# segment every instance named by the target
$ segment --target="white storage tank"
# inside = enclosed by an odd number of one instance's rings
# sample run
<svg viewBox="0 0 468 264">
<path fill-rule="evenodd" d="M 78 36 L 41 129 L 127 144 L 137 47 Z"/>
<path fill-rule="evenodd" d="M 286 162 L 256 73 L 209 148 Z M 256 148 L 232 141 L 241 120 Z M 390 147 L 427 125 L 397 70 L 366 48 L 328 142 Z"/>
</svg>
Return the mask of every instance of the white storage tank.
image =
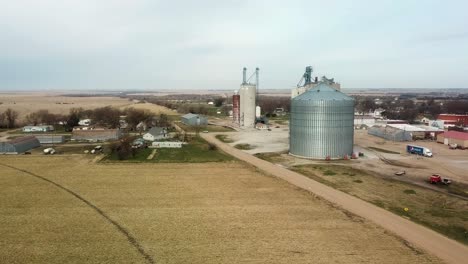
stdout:
<svg viewBox="0 0 468 264">
<path fill-rule="evenodd" d="M 240 97 L 240 123 L 241 127 L 247 127 L 245 128 L 251 127 L 253 128 L 255 124 L 255 111 L 256 105 L 255 101 L 256 97 L 256 85 L 248 84 L 242 84 L 239 91 Z"/>
<path fill-rule="evenodd" d="M 256 118 L 260 118 L 261 116 L 261 107 L 260 106 L 256 106 L 256 113 L 255 111 L 256 115 L 255 113 Z"/>
</svg>

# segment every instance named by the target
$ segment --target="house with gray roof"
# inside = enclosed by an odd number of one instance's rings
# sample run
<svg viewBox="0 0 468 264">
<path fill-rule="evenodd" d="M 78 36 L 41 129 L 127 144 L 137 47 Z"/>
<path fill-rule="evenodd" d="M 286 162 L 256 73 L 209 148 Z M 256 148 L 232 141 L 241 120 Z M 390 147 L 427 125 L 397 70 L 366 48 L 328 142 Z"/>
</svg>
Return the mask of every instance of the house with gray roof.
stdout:
<svg viewBox="0 0 468 264">
<path fill-rule="evenodd" d="M 152 127 L 148 132 L 143 135 L 143 139 L 149 141 L 151 141 L 160 140 L 168 137 L 166 128 L 160 127 Z"/>
</svg>

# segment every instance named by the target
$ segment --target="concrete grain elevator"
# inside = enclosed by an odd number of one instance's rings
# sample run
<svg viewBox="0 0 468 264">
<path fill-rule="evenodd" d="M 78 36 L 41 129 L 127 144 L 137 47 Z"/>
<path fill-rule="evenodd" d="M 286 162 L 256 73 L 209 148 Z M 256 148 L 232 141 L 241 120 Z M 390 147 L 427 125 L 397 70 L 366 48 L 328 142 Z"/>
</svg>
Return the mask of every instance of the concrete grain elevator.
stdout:
<svg viewBox="0 0 468 264">
<path fill-rule="evenodd" d="M 243 67 L 243 80 L 239 90 L 239 95 L 233 94 L 233 122 L 237 124 L 243 128 L 254 128 L 256 120 L 256 100 L 258 87 L 259 73 L 259 68 L 257 68 L 254 74 L 247 80 L 247 68 Z M 248 81 L 255 75 L 256 77 L 256 82 L 257 83 L 253 84 Z M 236 106 L 239 105 L 239 114 L 237 118 L 235 113 L 237 112 Z"/>
</svg>

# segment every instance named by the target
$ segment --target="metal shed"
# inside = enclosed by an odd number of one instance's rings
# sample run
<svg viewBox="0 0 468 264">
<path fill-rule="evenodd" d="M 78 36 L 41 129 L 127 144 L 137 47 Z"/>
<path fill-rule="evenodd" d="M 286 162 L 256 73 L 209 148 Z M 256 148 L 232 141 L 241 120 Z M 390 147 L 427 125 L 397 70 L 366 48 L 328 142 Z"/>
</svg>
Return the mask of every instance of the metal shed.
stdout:
<svg viewBox="0 0 468 264">
<path fill-rule="evenodd" d="M 192 126 L 199 125 L 207 125 L 208 123 L 208 122 L 207 118 L 201 115 L 188 113 L 190 114 L 183 115 L 181 119 L 181 120 L 184 124 Z"/>
<path fill-rule="evenodd" d="M 64 143 L 65 141 L 65 136 L 61 135 L 35 135 L 35 137 L 39 140 L 40 144 L 57 144 Z"/>
<path fill-rule="evenodd" d="M 291 104 L 290 135 L 290 154 L 299 157 L 315 159 L 324 159 L 328 157 L 331 159 L 340 159 L 345 157 L 346 155 L 351 156 L 353 152 L 354 134 L 354 104 L 355 102 L 353 98 L 337 90 L 325 83 L 320 83 L 312 89 L 292 99 Z"/>
<path fill-rule="evenodd" d="M 0 145 L 0 154 L 18 154 L 23 153 L 37 147 L 40 147 L 40 144 L 37 138 L 33 136 L 25 136 L 27 137 L 22 137 L 11 140 L 7 142 L 1 142 Z"/>
<path fill-rule="evenodd" d="M 413 140 L 413 136 L 411 131 L 408 131 L 389 126 L 376 126 L 369 128 L 368 133 L 370 135 L 376 136 L 387 140 L 400 142 L 407 141 L 411 141 Z"/>
</svg>

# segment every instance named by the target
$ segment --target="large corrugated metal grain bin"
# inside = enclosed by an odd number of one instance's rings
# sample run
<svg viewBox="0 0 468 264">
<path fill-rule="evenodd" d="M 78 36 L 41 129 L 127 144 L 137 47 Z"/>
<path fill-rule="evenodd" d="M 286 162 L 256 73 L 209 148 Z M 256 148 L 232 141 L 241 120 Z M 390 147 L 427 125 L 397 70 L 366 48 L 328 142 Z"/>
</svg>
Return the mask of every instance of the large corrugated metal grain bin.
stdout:
<svg viewBox="0 0 468 264">
<path fill-rule="evenodd" d="M 292 99 L 291 103 L 290 134 L 290 154 L 295 156 L 313 159 L 342 159 L 346 155 L 351 156 L 353 152 L 354 120 L 354 106 L 355 102 L 353 98 L 333 88 L 325 83 L 321 83 L 314 88 Z"/>
</svg>

